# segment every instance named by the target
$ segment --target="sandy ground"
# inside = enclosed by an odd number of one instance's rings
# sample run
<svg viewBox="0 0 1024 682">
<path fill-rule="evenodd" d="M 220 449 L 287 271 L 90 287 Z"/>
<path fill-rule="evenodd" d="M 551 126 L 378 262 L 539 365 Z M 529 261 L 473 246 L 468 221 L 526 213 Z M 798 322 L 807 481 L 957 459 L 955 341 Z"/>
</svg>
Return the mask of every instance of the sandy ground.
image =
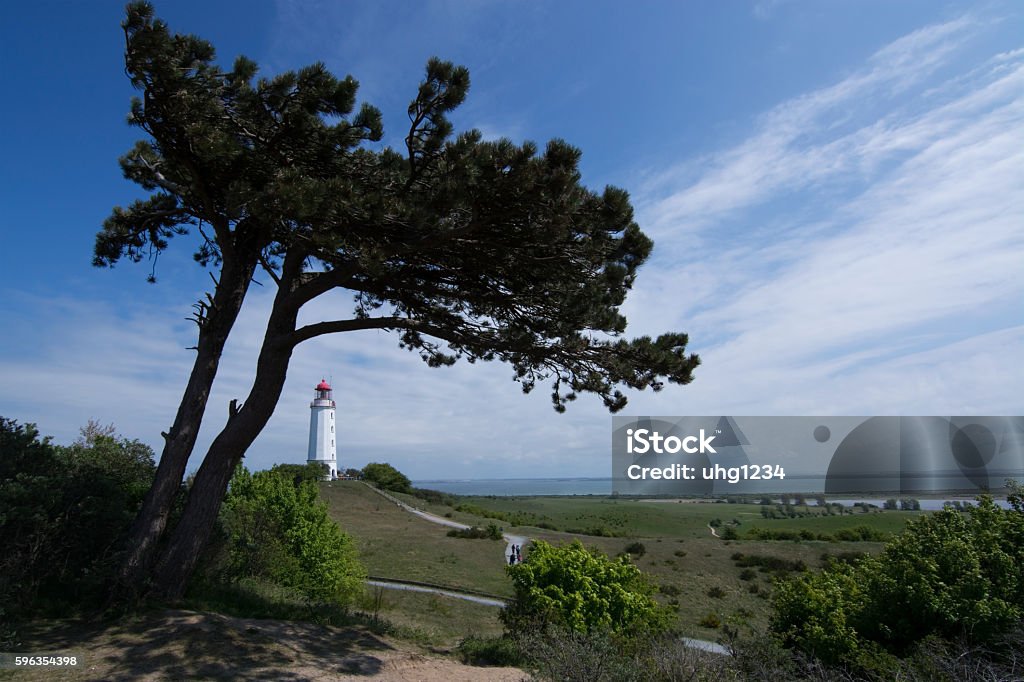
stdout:
<svg viewBox="0 0 1024 682">
<path fill-rule="evenodd" d="M 75 621 L 38 623 L 22 630 L 22 652 L 74 652 L 85 662 L 78 668 L 1 671 L 0 679 L 35 681 L 66 680 L 279 680 L 283 681 L 378 680 L 437 682 L 516 682 L 529 678 L 524 672 L 514 668 L 474 667 L 416 649 L 413 645 L 393 641 L 359 628 L 339 628 L 306 623 L 234 618 L 222 615 L 187 611 L 162 611 L 117 622 L 85 623 Z"/>
</svg>

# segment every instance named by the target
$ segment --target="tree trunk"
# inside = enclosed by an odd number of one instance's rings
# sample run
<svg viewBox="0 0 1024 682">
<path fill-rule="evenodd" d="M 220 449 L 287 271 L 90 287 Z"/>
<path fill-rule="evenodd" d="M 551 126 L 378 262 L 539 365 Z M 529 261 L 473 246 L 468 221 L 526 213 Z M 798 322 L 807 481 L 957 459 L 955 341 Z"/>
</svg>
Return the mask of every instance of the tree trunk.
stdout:
<svg viewBox="0 0 1024 682">
<path fill-rule="evenodd" d="M 143 583 L 153 563 L 158 542 L 164 531 L 188 461 L 194 447 L 225 344 L 239 313 L 255 269 L 254 257 L 249 264 L 225 261 L 213 297 L 213 301 L 199 330 L 196 358 L 172 427 L 167 434 L 153 484 L 147 494 L 129 532 L 124 555 L 110 595 L 114 601 L 132 600 L 143 591 Z"/>
<path fill-rule="evenodd" d="M 298 306 L 287 301 L 292 280 L 283 274 L 258 360 L 256 376 L 248 397 L 240 409 L 232 408 L 227 424 L 213 441 L 194 480 L 182 517 L 175 527 L 170 540 L 156 565 L 152 593 L 156 597 L 174 601 L 181 598 L 202 551 L 211 536 L 227 487 L 236 467 L 249 447 L 262 430 L 272 415 L 282 392 L 294 344 L 291 334 L 295 330 Z"/>
</svg>

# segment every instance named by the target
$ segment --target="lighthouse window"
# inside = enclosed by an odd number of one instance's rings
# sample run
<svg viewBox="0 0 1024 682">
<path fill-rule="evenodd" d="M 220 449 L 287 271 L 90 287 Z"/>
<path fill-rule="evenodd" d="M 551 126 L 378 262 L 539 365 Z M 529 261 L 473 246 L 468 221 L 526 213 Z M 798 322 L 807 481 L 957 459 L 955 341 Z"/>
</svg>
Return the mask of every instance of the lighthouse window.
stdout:
<svg viewBox="0 0 1024 682">
<path fill-rule="evenodd" d="M 332 424 L 331 426 L 331 432 L 332 434 L 334 432 L 334 428 Z"/>
</svg>

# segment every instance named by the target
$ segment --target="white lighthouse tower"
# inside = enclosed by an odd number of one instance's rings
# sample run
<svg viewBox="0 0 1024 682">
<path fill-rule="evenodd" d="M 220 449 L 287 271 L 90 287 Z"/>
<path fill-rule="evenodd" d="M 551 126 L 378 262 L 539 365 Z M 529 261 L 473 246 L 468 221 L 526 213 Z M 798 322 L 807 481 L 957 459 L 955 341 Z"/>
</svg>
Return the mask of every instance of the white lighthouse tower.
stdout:
<svg viewBox="0 0 1024 682">
<path fill-rule="evenodd" d="M 327 480 L 337 478 L 337 466 L 335 436 L 335 403 L 332 398 L 332 388 L 323 378 L 315 388 L 315 397 L 310 406 L 311 414 L 307 462 L 311 463 L 315 462 L 325 464 L 329 469 Z"/>
</svg>

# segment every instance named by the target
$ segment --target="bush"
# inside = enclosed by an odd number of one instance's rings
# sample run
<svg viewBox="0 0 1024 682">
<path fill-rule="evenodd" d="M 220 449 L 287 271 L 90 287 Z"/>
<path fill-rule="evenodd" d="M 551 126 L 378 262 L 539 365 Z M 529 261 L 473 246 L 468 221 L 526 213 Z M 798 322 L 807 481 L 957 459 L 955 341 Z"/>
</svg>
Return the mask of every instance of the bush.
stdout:
<svg viewBox="0 0 1024 682">
<path fill-rule="evenodd" d="M 838 541 L 854 542 L 865 541 L 884 542 L 890 539 L 891 536 L 887 533 L 878 530 L 865 525 L 860 525 L 853 528 L 845 529 L 840 529 L 834 532 L 833 536 Z"/>
<path fill-rule="evenodd" d="M 402 493 L 412 493 L 412 488 L 410 480 L 403 474 L 388 463 L 369 463 L 362 470 L 363 479 L 373 483 L 378 487 L 385 490 Z"/>
<path fill-rule="evenodd" d="M 563 627 L 549 626 L 541 630 L 535 630 L 518 633 L 514 636 L 526 658 L 526 667 L 533 673 L 536 679 L 578 682 L 594 680 L 637 680 L 635 659 L 632 654 L 636 646 L 624 645 L 622 638 L 606 629 L 582 632 Z"/>
<path fill-rule="evenodd" d="M 713 629 L 717 629 L 721 627 L 721 619 L 715 612 L 710 612 L 702 617 L 698 623 L 702 627 Z"/>
<path fill-rule="evenodd" d="M 642 557 L 646 552 L 645 546 L 640 542 L 634 542 L 629 544 L 624 548 L 624 552 L 637 558 Z"/>
<path fill-rule="evenodd" d="M 731 558 L 736 562 L 737 567 L 761 567 L 765 572 L 772 571 L 778 573 L 799 572 L 804 571 L 808 568 L 802 559 L 791 560 L 780 557 L 768 555 L 750 555 L 739 553 L 734 553 Z"/>
<path fill-rule="evenodd" d="M 447 536 L 468 539 L 478 539 L 503 540 L 502 529 L 492 522 L 485 528 L 473 527 L 462 529 L 453 528 L 447 532 Z"/>
<path fill-rule="evenodd" d="M 456 649 L 460 659 L 464 663 L 477 666 L 520 666 L 523 662 L 523 654 L 515 640 L 508 636 L 492 637 L 485 638 L 473 636 L 469 636 L 461 640 Z"/>
<path fill-rule="evenodd" d="M 458 503 L 458 496 L 434 490 L 413 487 L 409 490 L 412 495 L 429 503 L 444 506 L 455 507 Z"/>
<path fill-rule="evenodd" d="M 707 595 L 712 598 L 720 599 L 726 597 L 726 591 L 722 587 L 718 586 L 713 586 L 708 590 Z"/>
<path fill-rule="evenodd" d="M 277 464 L 270 470 L 279 475 L 292 480 L 293 484 L 297 486 L 306 481 L 313 482 L 319 482 L 327 477 L 329 470 L 326 464 L 319 462 L 309 462 L 303 465 L 297 464 Z"/>
<path fill-rule="evenodd" d="M 579 541 L 558 548 L 542 541 L 535 541 L 525 562 L 505 568 L 513 581 L 514 597 L 501 614 L 502 620 L 511 633 L 552 625 L 583 633 L 605 629 L 616 635 L 633 637 L 664 630 L 669 623 L 668 612 L 653 600 L 654 586 L 628 558 L 613 560 L 596 550 L 584 547 Z"/>
<path fill-rule="evenodd" d="M 5 618 L 15 619 L 51 607 L 64 616 L 76 608 L 96 606 L 105 598 L 122 540 L 152 480 L 155 469 L 152 450 L 142 442 L 115 437 L 113 427 L 101 427 L 92 422 L 82 430 L 82 437 L 69 447 L 54 446 L 30 424 L 25 425 L 0 417 L 0 548 L 0 598 Z"/>
<path fill-rule="evenodd" d="M 551 627 L 548 631 L 525 633 L 516 638 L 525 660 L 522 666 L 533 674 L 535 679 L 575 682 L 677 682 L 682 679 L 697 682 L 712 682 L 738 678 L 728 672 L 730 658 L 680 645 L 677 638 L 669 634 L 653 637 L 623 641 L 621 637 L 605 631 L 582 633 Z"/>
<path fill-rule="evenodd" d="M 678 586 L 667 584 L 663 584 L 659 586 L 659 591 L 660 593 L 670 597 L 676 597 L 682 592 Z"/>
<path fill-rule="evenodd" d="M 799 535 L 796 531 L 775 530 L 765 529 L 758 527 L 754 527 L 747 530 L 746 537 L 749 539 L 769 541 L 788 541 L 786 540 L 797 541 L 801 539 Z"/>
<path fill-rule="evenodd" d="M 826 552 L 821 555 L 821 561 L 823 566 L 827 566 L 831 562 L 842 562 L 851 564 L 855 563 L 868 554 L 864 552 L 852 551 L 845 551 L 832 554 Z"/>
<path fill-rule="evenodd" d="M 293 589 L 310 600 L 342 604 L 347 603 L 362 590 L 365 571 L 357 559 L 354 541 L 328 517 L 326 504 L 319 499 L 318 488 L 314 482 L 306 480 L 297 481 L 291 476 L 271 470 L 251 474 L 241 465 L 232 479 L 222 510 L 221 520 L 227 539 L 227 557 L 224 566 L 213 569 L 229 582 L 252 577 Z"/>
<path fill-rule="evenodd" d="M 1024 618 L 1024 574 L 1018 568 L 1024 564 L 1024 513 L 997 508 L 989 497 L 984 496 L 969 515 L 948 509 L 907 523 L 906 531 L 888 544 L 880 556 L 862 558 L 854 564 L 834 562 L 818 574 L 805 574 L 777 589 L 772 627 L 789 644 L 830 662 L 856 663 L 857 653 L 873 646 L 900 655 L 931 633 L 946 639 L 966 638 L 967 642 L 984 643 L 1007 633 Z"/>
</svg>

